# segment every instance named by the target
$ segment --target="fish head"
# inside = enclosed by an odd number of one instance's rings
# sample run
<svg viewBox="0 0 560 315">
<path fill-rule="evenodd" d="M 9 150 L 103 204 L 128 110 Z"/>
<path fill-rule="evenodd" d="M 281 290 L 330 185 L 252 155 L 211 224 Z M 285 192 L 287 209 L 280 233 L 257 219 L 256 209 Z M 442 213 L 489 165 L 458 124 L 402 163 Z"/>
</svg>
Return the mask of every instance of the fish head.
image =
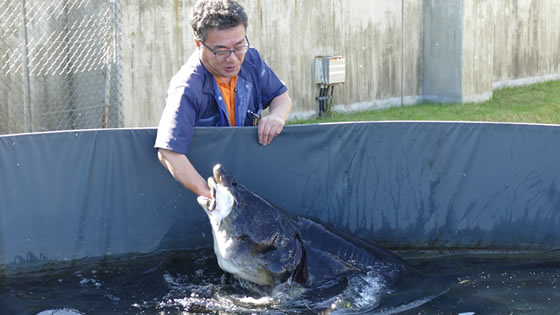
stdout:
<svg viewBox="0 0 560 315">
<path fill-rule="evenodd" d="M 225 171 L 223 167 L 219 164 L 213 167 L 213 176 L 207 180 L 211 191 L 211 197 L 200 196 L 196 199 L 209 218 L 211 224 L 214 242 L 214 251 L 221 269 L 238 276 L 239 278 L 259 285 L 270 286 L 287 279 L 302 259 L 302 244 L 296 240 L 296 230 L 289 217 L 270 203 L 248 189 Z"/>
<path fill-rule="evenodd" d="M 199 196 L 197 200 L 200 206 L 204 209 L 210 220 L 216 223 L 220 223 L 221 222 L 232 213 L 233 208 L 235 204 L 234 186 L 238 186 L 236 180 L 226 172 L 220 164 L 216 164 L 213 169 L 213 176 L 208 178 L 208 185 L 211 191 L 211 199 L 204 196 Z"/>
</svg>

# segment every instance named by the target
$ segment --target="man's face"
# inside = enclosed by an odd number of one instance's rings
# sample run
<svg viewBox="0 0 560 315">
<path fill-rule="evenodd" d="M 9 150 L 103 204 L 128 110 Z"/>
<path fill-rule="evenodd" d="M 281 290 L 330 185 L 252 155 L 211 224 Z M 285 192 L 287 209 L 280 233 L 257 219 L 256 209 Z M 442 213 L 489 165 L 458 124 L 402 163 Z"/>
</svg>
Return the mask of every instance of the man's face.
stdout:
<svg viewBox="0 0 560 315">
<path fill-rule="evenodd" d="M 233 52 L 227 57 L 225 59 L 217 58 L 212 51 L 197 41 L 197 44 L 201 50 L 200 57 L 204 65 L 216 78 L 218 80 L 225 82 L 229 82 L 229 79 L 233 77 L 239 73 L 241 65 L 245 55 L 238 56 Z M 223 30 L 212 29 L 207 32 L 204 44 L 215 51 L 227 50 L 231 50 L 248 45 L 245 38 L 246 32 L 244 25 L 240 25 L 229 29 Z"/>
</svg>

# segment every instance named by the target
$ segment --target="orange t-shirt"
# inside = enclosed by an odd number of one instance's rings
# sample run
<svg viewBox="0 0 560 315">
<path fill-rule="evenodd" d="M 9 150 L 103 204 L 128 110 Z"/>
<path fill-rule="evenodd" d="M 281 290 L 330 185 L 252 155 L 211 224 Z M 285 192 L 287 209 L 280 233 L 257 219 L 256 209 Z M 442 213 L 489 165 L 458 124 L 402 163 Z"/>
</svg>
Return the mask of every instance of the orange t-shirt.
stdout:
<svg viewBox="0 0 560 315">
<path fill-rule="evenodd" d="M 235 111 L 235 89 L 237 81 L 237 75 L 230 79 L 229 85 L 223 82 L 216 80 L 216 81 L 221 92 L 227 108 L 228 112 L 228 119 L 231 126 L 236 126 Z"/>
</svg>

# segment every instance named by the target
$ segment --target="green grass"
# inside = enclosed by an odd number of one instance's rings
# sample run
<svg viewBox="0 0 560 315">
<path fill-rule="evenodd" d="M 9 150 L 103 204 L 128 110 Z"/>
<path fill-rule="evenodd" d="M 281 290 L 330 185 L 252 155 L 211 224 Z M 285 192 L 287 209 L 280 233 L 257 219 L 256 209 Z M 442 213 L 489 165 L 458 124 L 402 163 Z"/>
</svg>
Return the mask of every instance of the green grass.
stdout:
<svg viewBox="0 0 560 315">
<path fill-rule="evenodd" d="M 552 81 L 528 86 L 494 90 L 492 99 L 483 103 L 445 104 L 424 103 L 412 106 L 394 107 L 388 109 L 349 113 L 345 114 L 333 112 L 316 119 L 300 120 L 290 122 L 290 124 L 299 124 L 350 121 L 376 121 L 399 120 L 424 120 L 447 121 L 480 121 L 503 122 L 514 122 L 556 124 L 560 124 L 560 81 Z"/>
</svg>

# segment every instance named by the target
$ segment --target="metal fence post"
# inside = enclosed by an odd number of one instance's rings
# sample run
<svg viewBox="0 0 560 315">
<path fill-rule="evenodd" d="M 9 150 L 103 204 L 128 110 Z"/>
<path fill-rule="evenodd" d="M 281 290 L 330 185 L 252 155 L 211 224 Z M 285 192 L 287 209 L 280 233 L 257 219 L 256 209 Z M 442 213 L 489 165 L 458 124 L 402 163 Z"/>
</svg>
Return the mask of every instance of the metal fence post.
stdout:
<svg viewBox="0 0 560 315">
<path fill-rule="evenodd" d="M 28 32 L 27 28 L 26 7 L 26 1 L 22 0 L 21 2 L 22 22 L 23 34 L 24 42 L 23 40 L 22 68 L 24 87 L 24 128 L 25 132 L 33 132 L 32 123 L 31 93 L 29 66 L 28 53 L 29 55 L 28 46 Z"/>
<path fill-rule="evenodd" d="M 121 127 L 120 114 L 121 109 L 120 98 L 120 69 L 119 65 L 120 49 L 120 27 L 119 23 L 120 5 L 119 0 L 114 0 L 113 24 L 114 26 L 114 54 L 113 58 L 114 66 L 114 78 L 113 82 L 114 86 L 114 94 L 116 114 L 116 127 Z"/>
</svg>

